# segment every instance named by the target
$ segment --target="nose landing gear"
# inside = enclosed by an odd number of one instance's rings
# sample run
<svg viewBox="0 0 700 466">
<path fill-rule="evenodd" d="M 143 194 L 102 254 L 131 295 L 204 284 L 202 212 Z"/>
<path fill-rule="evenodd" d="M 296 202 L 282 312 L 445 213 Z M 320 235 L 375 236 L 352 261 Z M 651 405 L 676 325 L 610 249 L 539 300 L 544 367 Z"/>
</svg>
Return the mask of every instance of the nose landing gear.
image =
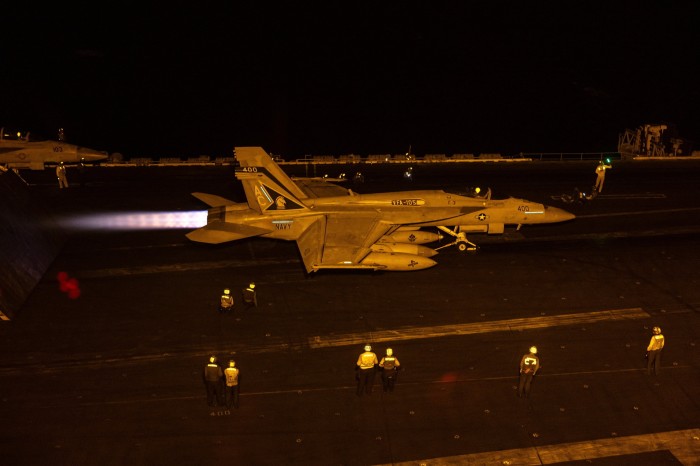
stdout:
<svg viewBox="0 0 700 466">
<path fill-rule="evenodd" d="M 459 226 L 454 227 L 454 230 L 444 226 L 438 226 L 437 228 L 446 233 L 454 237 L 455 239 L 454 241 L 448 244 L 435 248 L 435 250 L 439 250 L 447 247 L 456 245 L 459 251 L 462 252 L 468 251 L 469 252 L 475 252 L 478 250 L 478 246 L 467 239 L 466 234 L 463 232 L 459 231 Z"/>
</svg>

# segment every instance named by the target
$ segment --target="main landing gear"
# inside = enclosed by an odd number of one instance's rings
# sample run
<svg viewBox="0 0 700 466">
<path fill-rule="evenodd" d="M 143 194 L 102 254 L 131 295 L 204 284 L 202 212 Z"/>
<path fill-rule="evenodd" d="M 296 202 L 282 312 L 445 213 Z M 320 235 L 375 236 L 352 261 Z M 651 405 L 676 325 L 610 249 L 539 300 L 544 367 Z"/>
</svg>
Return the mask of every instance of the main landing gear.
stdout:
<svg viewBox="0 0 700 466">
<path fill-rule="evenodd" d="M 464 232 L 459 231 L 459 226 L 455 226 L 453 230 L 447 227 L 443 226 L 437 226 L 437 228 L 446 233 L 456 238 L 454 241 L 448 244 L 435 248 L 435 250 L 439 250 L 451 246 L 456 245 L 459 251 L 463 252 L 467 251 L 471 252 L 475 252 L 478 250 L 478 246 L 468 240 Z"/>
</svg>

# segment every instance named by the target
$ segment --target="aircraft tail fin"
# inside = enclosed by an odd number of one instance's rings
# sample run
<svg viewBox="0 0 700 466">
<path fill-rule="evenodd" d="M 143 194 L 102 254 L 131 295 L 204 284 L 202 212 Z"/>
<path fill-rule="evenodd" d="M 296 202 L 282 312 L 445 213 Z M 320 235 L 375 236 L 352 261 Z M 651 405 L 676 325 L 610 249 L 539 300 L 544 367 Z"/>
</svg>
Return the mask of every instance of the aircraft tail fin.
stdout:
<svg viewBox="0 0 700 466">
<path fill-rule="evenodd" d="M 302 200 L 309 198 L 297 185 L 272 159 L 261 147 L 235 147 L 235 156 L 239 165 L 236 169 L 235 176 L 243 185 L 249 207 L 262 214 L 280 211 L 299 211 L 308 209 Z"/>
</svg>

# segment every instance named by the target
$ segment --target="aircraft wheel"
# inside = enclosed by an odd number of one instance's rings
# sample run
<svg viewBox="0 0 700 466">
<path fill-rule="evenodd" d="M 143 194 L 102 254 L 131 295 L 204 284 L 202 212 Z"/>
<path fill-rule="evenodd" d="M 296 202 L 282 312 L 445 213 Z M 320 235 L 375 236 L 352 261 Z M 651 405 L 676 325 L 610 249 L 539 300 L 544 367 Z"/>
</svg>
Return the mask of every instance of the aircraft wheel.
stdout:
<svg viewBox="0 0 700 466">
<path fill-rule="evenodd" d="M 458 250 L 461 252 L 466 252 L 464 251 L 472 252 L 476 252 L 478 249 L 478 247 L 467 242 L 459 242 L 457 245 Z"/>
</svg>

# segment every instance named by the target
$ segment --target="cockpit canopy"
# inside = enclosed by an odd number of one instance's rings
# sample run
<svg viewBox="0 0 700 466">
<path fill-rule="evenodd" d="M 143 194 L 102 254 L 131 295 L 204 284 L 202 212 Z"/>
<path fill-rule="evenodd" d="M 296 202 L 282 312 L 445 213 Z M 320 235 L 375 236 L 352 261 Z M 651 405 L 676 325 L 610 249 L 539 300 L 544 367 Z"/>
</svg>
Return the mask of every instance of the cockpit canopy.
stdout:
<svg viewBox="0 0 700 466">
<path fill-rule="evenodd" d="M 33 142 L 44 141 L 48 139 L 42 136 L 35 133 L 30 133 L 30 131 L 20 130 L 14 128 L 8 127 L 2 127 L 0 130 L 0 141 L 15 142 Z"/>
<path fill-rule="evenodd" d="M 490 200 L 491 198 L 492 192 L 490 187 L 485 190 L 479 187 L 468 187 L 465 189 L 453 189 L 445 190 L 449 193 L 472 198 Z"/>
</svg>

